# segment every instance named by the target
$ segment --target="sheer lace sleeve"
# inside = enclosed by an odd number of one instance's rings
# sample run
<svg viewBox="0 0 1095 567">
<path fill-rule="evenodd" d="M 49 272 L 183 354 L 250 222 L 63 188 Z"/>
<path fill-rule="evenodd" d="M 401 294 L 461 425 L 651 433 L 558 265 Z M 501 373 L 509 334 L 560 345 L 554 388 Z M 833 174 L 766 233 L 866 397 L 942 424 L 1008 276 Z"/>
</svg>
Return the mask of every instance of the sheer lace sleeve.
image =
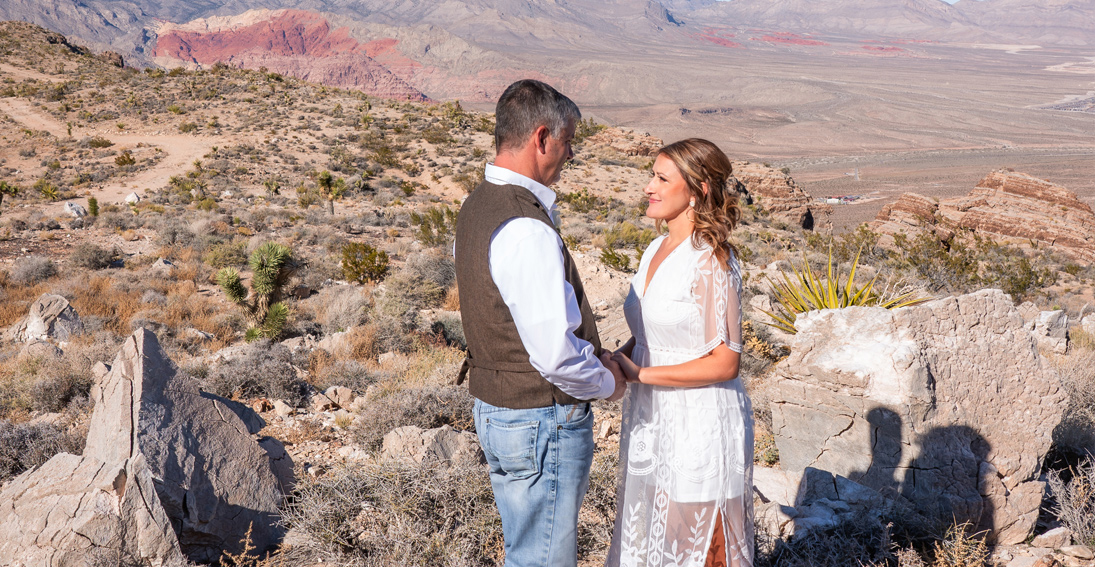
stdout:
<svg viewBox="0 0 1095 567">
<path fill-rule="evenodd" d="M 741 289 L 740 269 L 734 255 L 729 258 L 729 269 L 723 268 L 712 251 L 705 251 L 700 258 L 693 286 L 693 295 L 700 309 L 701 316 L 699 322 L 703 329 L 694 329 L 696 336 L 703 336 L 704 351 L 709 352 L 722 342 L 735 352 L 742 353 L 740 293 Z"/>
</svg>

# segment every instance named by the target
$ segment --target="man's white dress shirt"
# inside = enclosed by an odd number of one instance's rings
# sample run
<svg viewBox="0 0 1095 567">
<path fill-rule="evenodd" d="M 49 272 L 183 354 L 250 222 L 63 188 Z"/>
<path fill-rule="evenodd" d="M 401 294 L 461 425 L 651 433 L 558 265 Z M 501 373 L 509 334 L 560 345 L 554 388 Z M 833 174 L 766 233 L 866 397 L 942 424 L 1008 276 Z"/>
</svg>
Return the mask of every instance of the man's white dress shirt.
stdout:
<svg viewBox="0 0 1095 567">
<path fill-rule="evenodd" d="M 506 221 L 494 231 L 490 239 L 489 264 L 492 278 L 511 313 L 523 345 L 529 354 L 530 362 L 548 381 L 570 396 L 580 399 L 602 399 L 611 396 L 615 389 L 615 381 L 611 373 L 600 363 L 591 344 L 576 337 L 574 333 L 581 323 L 582 318 L 573 288 L 565 279 L 562 239 L 555 230 L 539 220 L 522 217 Z M 485 171 L 485 181 L 500 185 L 515 185 L 528 189 L 550 213 L 553 220 L 557 219 L 554 191 L 536 181 L 507 169 L 488 164 Z"/>
</svg>

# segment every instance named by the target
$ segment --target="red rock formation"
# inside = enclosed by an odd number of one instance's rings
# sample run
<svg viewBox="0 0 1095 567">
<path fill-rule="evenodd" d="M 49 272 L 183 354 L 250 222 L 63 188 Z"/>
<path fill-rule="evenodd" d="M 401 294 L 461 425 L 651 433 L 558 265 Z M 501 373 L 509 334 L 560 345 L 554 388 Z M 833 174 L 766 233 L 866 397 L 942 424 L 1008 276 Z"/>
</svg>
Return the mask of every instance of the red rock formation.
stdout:
<svg viewBox="0 0 1095 567">
<path fill-rule="evenodd" d="M 1087 261 L 1095 261 L 1095 213 L 1070 190 L 1022 173 L 998 170 L 983 178 L 968 196 L 943 200 L 937 204 L 929 198 L 909 193 L 902 195 L 897 202 L 882 209 L 875 221 L 868 223 L 871 229 L 888 236 L 901 232 L 912 234 L 931 229 L 943 240 L 954 230 L 967 229 L 983 235 L 1032 241 L 1051 246 L 1072 257 Z"/>
<path fill-rule="evenodd" d="M 373 56 L 405 64 L 407 59 L 397 55 L 395 39 L 379 40 L 363 44 L 350 36 L 347 28 L 332 29 L 324 17 L 315 13 L 298 10 L 270 11 L 270 17 L 248 25 L 198 31 L 169 27 L 159 36 L 153 54 L 157 58 L 171 59 L 193 64 L 210 65 L 219 61 L 251 69 L 263 67 L 275 72 L 336 87 L 357 89 L 379 97 L 403 99 L 426 100 L 425 95 L 392 73 Z"/>
<path fill-rule="evenodd" d="M 819 222 L 827 223 L 832 212 L 832 206 L 818 203 L 788 175 L 778 170 L 763 165 L 746 162 L 733 162 L 734 175 L 745 187 L 747 192 L 756 202 L 759 207 L 768 212 L 774 220 L 812 230 Z"/>
</svg>

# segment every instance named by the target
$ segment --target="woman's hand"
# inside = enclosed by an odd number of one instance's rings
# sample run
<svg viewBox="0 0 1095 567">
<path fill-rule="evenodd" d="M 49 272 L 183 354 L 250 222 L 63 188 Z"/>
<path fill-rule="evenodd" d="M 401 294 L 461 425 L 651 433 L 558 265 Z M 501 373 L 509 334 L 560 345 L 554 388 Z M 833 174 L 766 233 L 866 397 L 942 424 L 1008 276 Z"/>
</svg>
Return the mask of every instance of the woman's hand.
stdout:
<svg viewBox="0 0 1095 567">
<path fill-rule="evenodd" d="M 617 363 L 623 372 L 628 382 L 640 382 L 639 375 L 640 367 L 626 355 L 618 351 L 612 355 L 612 360 Z"/>
</svg>

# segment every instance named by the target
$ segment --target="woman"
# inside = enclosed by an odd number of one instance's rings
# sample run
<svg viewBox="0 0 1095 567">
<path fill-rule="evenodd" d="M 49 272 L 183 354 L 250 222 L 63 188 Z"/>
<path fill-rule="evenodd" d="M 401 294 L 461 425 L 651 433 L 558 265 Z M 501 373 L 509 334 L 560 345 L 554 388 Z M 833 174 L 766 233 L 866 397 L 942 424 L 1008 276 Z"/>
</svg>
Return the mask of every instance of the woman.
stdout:
<svg viewBox="0 0 1095 567">
<path fill-rule="evenodd" d="M 647 214 L 668 232 L 653 241 L 644 253 L 623 308 L 633 337 L 614 356 L 631 382 L 624 401 L 621 446 L 622 473 L 613 541 L 607 562 L 608 566 L 752 566 L 753 552 L 752 482 L 753 436 L 751 405 L 738 376 L 741 349 L 740 269 L 728 237 L 740 217 L 736 194 L 726 188 L 732 167 L 727 157 L 710 141 L 688 138 L 660 149 L 653 165 L 653 178 L 644 190 L 650 199 Z"/>
</svg>

